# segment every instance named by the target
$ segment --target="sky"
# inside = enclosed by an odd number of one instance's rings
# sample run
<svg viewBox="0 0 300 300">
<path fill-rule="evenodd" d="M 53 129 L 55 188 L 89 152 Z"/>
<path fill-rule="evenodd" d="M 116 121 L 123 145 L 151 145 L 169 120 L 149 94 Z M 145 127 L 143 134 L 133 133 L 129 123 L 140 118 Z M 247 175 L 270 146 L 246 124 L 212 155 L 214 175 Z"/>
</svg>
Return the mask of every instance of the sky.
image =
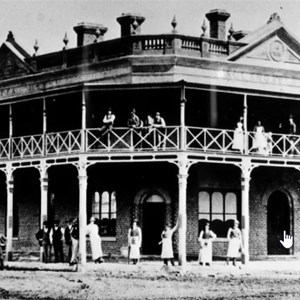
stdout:
<svg viewBox="0 0 300 300">
<path fill-rule="evenodd" d="M 8 31 L 13 31 L 16 40 L 30 55 L 34 53 L 33 46 L 37 38 L 40 54 L 61 50 L 64 45 L 63 39 L 66 32 L 69 39 L 68 48 L 76 47 L 76 34 L 73 29 L 78 23 L 85 22 L 101 24 L 109 28 L 104 38 L 107 40 L 120 37 L 120 27 L 116 20 L 123 13 L 138 13 L 147 18 L 142 25 L 142 34 L 151 34 L 168 33 L 172 31 L 171 22 L 174 16 L 176 17 L 178 33 L 194 36 L 200 36 L 202 32 L 201 27 L 206 13 L 213 9 L 224 9 L 231 14 L 227 22 L 227 30 L 232 23 L 235 30 L 241 30 L 252 31 L 266 24 L 271 14 L 277 12 L 287 29 L 300 41 L 300 0 L 294 0 L 176 0 L 0 0 L 0 43 L 5 42 Z"/>
</svg>

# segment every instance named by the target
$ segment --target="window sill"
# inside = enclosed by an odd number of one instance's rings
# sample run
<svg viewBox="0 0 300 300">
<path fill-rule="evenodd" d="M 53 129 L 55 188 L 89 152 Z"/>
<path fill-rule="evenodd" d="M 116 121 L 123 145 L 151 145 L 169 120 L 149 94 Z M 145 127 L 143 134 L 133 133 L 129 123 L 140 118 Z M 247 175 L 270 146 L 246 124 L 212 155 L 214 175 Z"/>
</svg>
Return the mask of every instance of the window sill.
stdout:
<svg viewBox="0 0 300 300">
<path fill-rule="evenodd" d="M 220 242 L 228 242 L 228 239 L 224 237 L 219 237 L 218 239 L 218 237 L 213 241 Z"/>
<path fill-rule="evenodd" d="M 115 237 L 101 237 L 101 240 L 104 242 L 114 242 L 118 239 Z"/>
</svg>

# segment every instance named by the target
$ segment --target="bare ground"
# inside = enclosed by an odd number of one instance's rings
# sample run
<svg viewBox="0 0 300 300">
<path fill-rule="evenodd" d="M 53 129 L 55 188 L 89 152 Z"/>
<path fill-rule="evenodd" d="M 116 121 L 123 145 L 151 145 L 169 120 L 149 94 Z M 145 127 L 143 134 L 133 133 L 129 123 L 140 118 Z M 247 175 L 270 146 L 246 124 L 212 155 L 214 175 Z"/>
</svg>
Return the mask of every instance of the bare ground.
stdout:
<svg viewBox="0 0 300 300">
<path fill-rule="evenodd" d="M 180 267 L 171 267 L 167 270 L 161 268 L 161 262 L 141 262 L 138 266 L 128 265 L 124 263 L 106 263 L 99 266 L 89 262 L 84 268 L 74 269 L 65 264 L 53 264 L 43 265 L 39 263 L 9 263 L 6 270 L 0 272 L 0 299 L 93 299 L 177 299 L 277 299 L 300 299 L 300 261 L 289 262 L 252 262 L 247 267 L 239 265 L 240 267 L 227 266 L 222 262 L 215 262 L 212 267 L 201 267 L 195 262 L 189 263 L 184 273 Z"/>
</svg>

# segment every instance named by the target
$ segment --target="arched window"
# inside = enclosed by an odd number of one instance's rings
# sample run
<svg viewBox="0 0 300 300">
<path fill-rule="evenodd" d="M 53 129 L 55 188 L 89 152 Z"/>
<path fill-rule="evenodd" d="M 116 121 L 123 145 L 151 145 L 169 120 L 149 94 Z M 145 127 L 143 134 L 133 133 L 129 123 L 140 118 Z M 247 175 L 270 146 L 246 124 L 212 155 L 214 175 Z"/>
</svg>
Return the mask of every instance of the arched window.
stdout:
<svg viewBox="0 0 300 300">
<path fill-rule="evenodd" d="M 209 221 L 211 224 L 211 229 L 216 233 L 218 237 L 225 237 L 228 229 L 232 220 L 238 219 L 238 207 L 237 192 L 219 191 L 200 191 L 198 195 L 198 216 L 199 232 L 203 229 L 206 222 Z"/>
<path fill-rule="evenodd" d="M 99 192 L 95 192 L 93 197 L 92 206 L 92 216 L 99 220 L 99 231 L 101 236 L 116 236 L 116 215 L 117 211 L 116 196 L 116 192 L 114 191 L 112 192 L 104 191 L 100 194 Z"/>
</svg>

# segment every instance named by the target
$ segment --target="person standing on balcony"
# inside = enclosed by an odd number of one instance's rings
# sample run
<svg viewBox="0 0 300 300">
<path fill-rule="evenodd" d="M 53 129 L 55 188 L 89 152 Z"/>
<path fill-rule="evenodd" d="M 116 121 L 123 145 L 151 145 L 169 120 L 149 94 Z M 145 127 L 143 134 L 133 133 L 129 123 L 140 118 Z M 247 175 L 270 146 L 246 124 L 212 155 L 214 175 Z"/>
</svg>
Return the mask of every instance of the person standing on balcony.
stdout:
<svg viewBox="0 0 300 300">
<path fill-rule="evenodd" d="M 49 236 L 51 245 L 53 245 L 55 260 L 56 263 L 60 262 L 64 262 L 63 246 L 63 242 L 64 234 L 63 230 L 59 225 L 59 220 L 55 220 L 54 223 L 54 225 L 50 232 L 50 234 Z"/>
<path fill-rule="evenodd" d="M 135 147 L 138 142 L 140 147 L 142 146 L 138 135 L 141 135 L 143 125 L 143 121 L 137 116 L 136 112 L 137 111 L 133 108 L 128 119 L 127 124 L 128 127 L 134 129 L 135 132 L 132 131 L 131 134 L 131 142 L 133 147 Z"/>
<path fill-rule="evenodd" d="M 172 237 L 175 231 L 177 230 L 178 226 L 178 220 L 176 224 L 172 229 L 170 225 L 166 225 L 164 230 L 161 235 L 161 240 L 160 244 L 162 244 L 162 248 L 161 257 L 163 260 L 165 268 L 166 267 L 168 266 L 168 261 L 170 261 L 173 267 L 175 265 L 174 260 L 173 250 L 172 241 Z"/>
<path fill-rule="evenodd" d="M 138 227 L 137 220 L 135 219 L 132 224 L 132 227 L 129 229 L 128 234 L 128 252 L 129 250 L 128 256 L 129 260 L 133 260 L 133 264 L 137 264 L 139 260 L 140 256 L 140 248 L 142 244 L 142 232 L 140 227 Z"/>
<path fill-rule="evenodd" d="M 212 261 L 212 241 L 216 238 L 216 234 L 211 230 L 210 229 L 210 224 L 211 223 L 207 222 L 204 229 L 200 233 L 198 240 L 200 242 L 199 259 L 199 264 L 202 265 L 206 265 L 210 266 Z"/>
<path fill-rule="evenodd" d="M 44 221 L 43 224 L 43 228 L 39 230 L 36 234 L 36 237 L 39 243 L 40 247 L 43 247 L 43 260 L 45 263 L 49 263 L 51 259 L 51 245 L 49 236 L 50 234 L 50 229 L 48 226 L 48 221 Z"/>
<path fill-rule="evenodd" d="M 244 138 L 243 123 L 243 118 L 241 117 L 237 124 L 237 126 L 234 132 L 233 142 L 232 149 L 234 149 L 238 150 L 242 153 L 243 153 L 244 145 Z"/>
<path fill-rule="evenodd" d="M 258 154 L 265 154 L 266 152 L 267 144 L 267 140 L 265 134 L 265 130 L 261 123 L 261 121 L 258 121 L 256 126 L 254 128 L 254 138 L 252 148 L 256 150 Z"/>
<path fill-rule="evenodd" d="M 98 130 L 100 130 L 101 136 L 102 136 L 108 132 L 112 130 L 116 117 L 115 116 L 112 112 L 112 110 L 113 109 L 109 108 L 106 115 L 104 117 L 102 123 L 102 127 Z"/>
<path fill-rule="evenodd" d="M 297 149 L 296 145 L 297 143 L 297 137 L 295 136 L 296 134 L 297 128 L 292 115 L 290 115 L 289 120 L 289 131 L 290 151 L 290 155 L 293 155 L 297 153 L 298 152 Z"/>
<path fill-rule="evenodd" d="M 165 145 L 166 125 L 166 123 L 163 117 L 161 117 L 160 112 L 156 112 L 153 124 L 153 127 L 157 129 L 155 137 L 156 141 L 155 140 L 156 144 L 155 146 L 160 147 L 161 145 L 164 149 Z"/>
</svg>

